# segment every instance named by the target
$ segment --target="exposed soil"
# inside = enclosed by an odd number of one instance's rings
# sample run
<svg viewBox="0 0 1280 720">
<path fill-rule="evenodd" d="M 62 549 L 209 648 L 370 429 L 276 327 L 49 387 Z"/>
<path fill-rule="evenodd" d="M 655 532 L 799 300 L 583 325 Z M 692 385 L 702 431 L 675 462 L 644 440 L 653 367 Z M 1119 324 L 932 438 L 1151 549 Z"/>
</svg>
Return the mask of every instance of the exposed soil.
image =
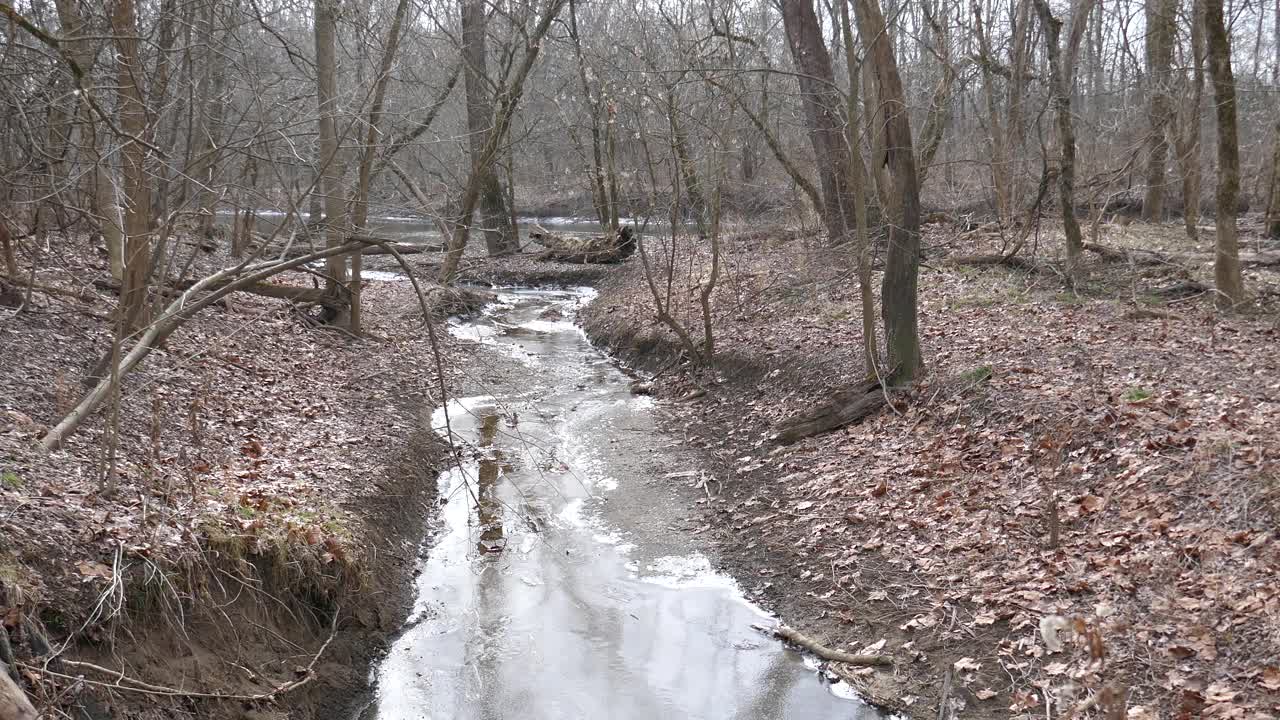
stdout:
<svg viewBox="0 0 1280 720">
<path fill-rule="evenodd" d="M 112 295 L 93 284 L 108 275 L 104 262 L 82 236 L 50 238 L 59 252 L 41 258 L 30 303 L 21 309 L 0 308 L 0 495 L 0 613 L 24 689 L 37 705 L 99 718 L 242 717 L 340 717 L 367 687 L 369 666 L 411 607 L 416 560 L 433 510 L 434 482 L 446 449 L 427 425 L 440 399 L 440 382 L 417 298 L 406 281 L 373 281 L 365 285 L 365 337 L 314 325 L 285 302 L 241 294 L 191 320 L 124 382 L 115 453 L 115 494 L 103 493 L 111 442 L 109 411 L 99 411 L 59 452 L 43 453 L 35 441 L 77 401 L 88 373 L 110 347 Z M 448 392 L 464 390 L 498 368 L 438 330 Z M 492 283 L 522 280 L 520 260 L 478 262 Z M 541 281 L 580 285 L 582 268 L 540 268 Z M 195 268 L 221 267 L 228 258 L 200 252 Z M 454 307 L 452 299 L 434 292 L 431 300 Z"/>
<path fill-rule="evenodd" d="M 929 266 L 921 276 L 921 322 L 928 372 L 924 380 L 894 396 L 894 407 L 854 426 L 783 447 L 770 439 L 777 422 L 863 380 L 855 277 L 847 253 L 821 249 L 821 239 L 765 230 L 727 238 L 721 285 L 714 296 L 715 368 L 669 367 L 683 352 L 675 335 L 657 322 L 641 263 L 634 259 L 599 285 L 600 295 L 583 317 L 589 336 L 639 368 L 660 373 L 652 387 L 673 414 L 672 426 L 716 460 L 722 493 L 703 505 L 706 527 L 728 569 L 788 623 L 849 650 L 881 646 L 898 660 L 894 672 L 855 671 L 870 696 L 915 717 L 937 717 L 943 701 L 966 717 L 1045 716 L 1047 693 L 1058 717 L 1075 710 L 1125 717 L 1267 717 L 1280 708 L 1280 549 L 1274 531 L 1280 516 L 1280 396 L 1275 299 L 1280 280 L 1271 268 L 1245 271 L 1257 301 L 1234 315 L 1216 313 L 1209 295 L 1186 281 L 1213 284 L 1207 265 L 1129 264 L 1092 257 L 1075 294 L 1064 289 L 1060 262 L 1043 250 L 1062 245 L 1051 231 L 1033 238 L 1033 269 L 949 266 L 947 256 L 999 251 L 999 236 L 932 225 L 925 236 Z M 673 314 L 701 340 L 697 292 L 709 274 L 706 253 L 680 252 L 674 260 Z M 1104 228 L 1106 244 L 1198 254 L 1212 244 L 1211 228 L 1193 248 L 1177 226 L 1134 225 Z M 1064 618 L 1063 650 L 1050 653 L 1040 630 Z M 1249 234 L 1247 247 L 1266 252 L 1265 241 Z M 1158 293 L 1175 285 L 1191 291 L 1171 298 Z M 650 256 L 665 265 L 661 247 L 651 242 Z"/>
</svg>

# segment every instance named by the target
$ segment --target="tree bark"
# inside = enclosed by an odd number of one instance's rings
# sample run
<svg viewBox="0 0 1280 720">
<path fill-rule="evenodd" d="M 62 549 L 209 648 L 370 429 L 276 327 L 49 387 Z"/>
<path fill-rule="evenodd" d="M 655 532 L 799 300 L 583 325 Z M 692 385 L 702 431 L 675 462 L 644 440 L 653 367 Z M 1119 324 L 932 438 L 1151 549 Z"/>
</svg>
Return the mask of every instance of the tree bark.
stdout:
<svg viewBox="0 0 1280 720">
<path fill-rule="evenodd" d="M 1222 0 L 1204 0 L 1206 33 L 1209 67 L 1214 89 L 1217 123 L 1217 150 L 1219 169 L 1218 186 L 1216 196 L 1216 241 L 1214 270 L 1217 293 L 1215 300 L 1219 308 L 1230 309 L 1242 302 L 1244 294 L 1239 261 L 1236 217 L 1240 178 L 1240 168 L 1237 126 L 1236 92 L 1230 54 L 1231 46 L 1225 23 Z"/>
<path fill-rule="evenodd" d="M 855 60 L 854 38 L 847 0 L 837 0 L 839 4 L 840 28 L 844 46 L 849 87 L 847 98 L 846 138 L 850 186 L 853 199 L 854 229 L 860 300 L 864 370 L 870 376 L 878 376 L 879 349 L 875 321 L 874 292 L 872 286 L 871 250 L 865 195 L 866 182 L 857 129 L 862 125 L 859 108 L 860 96 L 859 69 Z"/>
<path fill-rule="evenodd" d="M 379 137 L 386 91 L 409 5 L 408 0 L 398 0 L 379 68 L 367 121 L 367 132 L 359 166 L 356 197 L 353 206 L 353 227 L 360 232 L 366 231 L 373 166 Z M 350 315 L 350 331 L 358 336 L 361 332 L 362 316 L 361 298 L 363 282 L 361 277 L 363 264 L 362 252 L 350 255 L 351 276 L 350 289 L 351 302 Z"/>
<path fill-rule="evenodd" d="M 782 7 L 784 26 L 790 50 L 797 69 L 809 138 L 814 150 L 823 196 L 823 219 L 831 244 L 847 243 L 853 224 L 852 199 L 847 176 L 848 151 L 844 135 L 845 118 L 840 106 L 840 98 L 835 86 L 832 65 L 811 0 L 783 0 Z"/>
<path fill-rule="evenodd" d="M 1268 235 L 1274 239 L 1280 239 L 1280 118 L 1278 118 L 1274 126 L 1269 199 L 1266 214 L 1266 225 Z"/>
<path fill-rule="evenodd" d="M 496 154 L 482 163 L 487 135 L 492 131 L 494 122 L 489 79 L 487 68 L 487 20 L 484 0 L 461 0 L 462 26 L 462 49 L 467 122 L 472 171 L 479 174 L 480 192 L 477 227 L 485 236 L 488 253 L 492 256 L 507 254 L 514 251 L 517 241 L 501 184 L 495 168 Z"/>
<path fill-rule="evenodd" d="M 1008 155 L 1007 138 L 1002 125 L 997 99 L 993 66 L 995 62 L 984 27 L 981 7 L 978 0 L 973 0 L 972 7 L 980 56 L 979 61 L 983 82 L 983 93 L 988 117 L 987 122 L 991 148 L 990 163 L 995 205 L 997 216 L 1002 224 L 1010 226 L 1014 213 L 1008 176 Z"/>
<path fill-rule="evenodd" d="M 497 96 L 497 106 L 494 111 L 492 127 L 484 134 L 484 143 L 472 166 L 459 203 L 459 214 L 450 234 L 446 255 L 442 263 L 439 276 L 441 284 L 449 284 L 455 279 L 462 256 L 469 239 L 470 225 L 481 197 L 482 179 L 479 169 L 492 164 L 506 134 L 523 93 L 524 85 L 540 51 L 542 42 L 556 17 L 568 0 L 552 0 L 544 14 L 528 37 L 525 53 L 509 84 Z"/>
<path fill-rule="evenodd" d="M 117 62 L 118 123 L 122 132 L 130 136 L 124 143 L 121 151 L 124 206 L 124 233 L 123 252 L 124 271 L 121 307 L 126 327 L 132 328 L 136 323 L 145 322 L 143 315 L 147 304 L 147 280 L 151 270 L 151 239 L 149 230 L 151 210 L 151 196 L 146 174 L 147 148 L 139 141 L 147 132 L 146 108 L 141 87 L 143 69 L 139 50 L 137 20 L 134 0 L 116 0 L 112 9 L 111 21 L 115 39 Z"/>
<path fill-rule="evenodd" d="M 918 331 L 918 275 L 920 255 L 920 201 L 912 137 L 905 95 L 884 18 L 877 0 L 854 0 L 858 27 L 875 74 L 878 101 L 874 120 L 884 127 L 887 152 L 886 160 L 899 198 L 900 219 L 889 227 L 889 242 L 881 291 L 882 313 L 885 329 L 891 382 L 899 383 L 911 381 L 924 367 Z"/>
<path fill-rule="evenodd" d="M 1147 24 L 1146 47 L 1146 58 L 1149 87 L 1149 101 L 1148 116 L 1150 127 L 1147 144 L 1146 190 L 1142 212 L 1143 220 L 1158 222 L 1163 219 L 1164 211 L 1166 158 L 1168 153 L 1168 132 L 1173 114 L 1170 79 L 1175 29 L 1176 0 L 1149 0 L 1145 3 Z"/>
<path fill-rule="evenodd" d="M 1192 63 L 1189 101 L 1179 104 L 1183 111 L 1178 115 L 1177 150 L 1181 175 L 1184 228 L 1189 239 L 1194 242 L 1199 240 L 1198 227 L 1200 211 L 1201 177 L 1201 110 L 1204 86 L 1204 70 L 1205 44 L 1202 0 L 1192 0 L 1191 41 L 1190 51 Z"/>
<path fill-rule="evenodd" d="M 1075 215 L 1074 190 L 1075 142 L 1070 103 L 1071 78 L 1063 70 L 1064 63 L 1060 43 L 1060 31 L 1063 23 L 1053 16 L 1046 0 L 1033 0 L 1045 34 L 1046 53 L 1050 71 L 1050 87 L 1054 105 L 1060 146 L 1060 158 L 1058 178 L 1059 200 L 1062 214 L 1067 252 L 1068 277 L 1074 280 L 1083 248 L 1083 240 L 1079 224 Z M 1073 22 L 1081 26 L 1086 20 L 1091 0 L 1082 0 L 1078 4 Z"/>
<path fill-rule="evenodd" d="M 344 199 L 341 185 L 342 173 L 339 153 L 336 116 L 338 111 L 336 71 L 336 32 L 337 0 L 315 0 L 314 40 L 315 44 L 317 85 L 320 189 L 323 196 L 327 247 L 342 245 L 344 229 Z M 326 260 L 327 289 L 336 296 L 347 279 L 347 258 L 336 255 Z"/>
</svg>

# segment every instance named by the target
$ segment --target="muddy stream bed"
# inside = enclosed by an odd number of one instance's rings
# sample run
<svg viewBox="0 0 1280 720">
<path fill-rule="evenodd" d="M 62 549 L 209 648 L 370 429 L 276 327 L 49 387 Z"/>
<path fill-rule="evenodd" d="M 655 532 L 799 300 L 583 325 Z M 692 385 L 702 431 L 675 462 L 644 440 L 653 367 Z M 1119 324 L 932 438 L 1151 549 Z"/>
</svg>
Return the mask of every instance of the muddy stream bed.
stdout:
<svg viewBox="0 0 1280 720">
<path fill-rule="evenodd" d="M 356 715 L 362 720 L 487 719 L 832 718 L 870 720 L 881 716 L 841 685 L 827 682 L 813 662 L 751 627 L 776 622 L 745 599 L 734 580 L 716 572 L 688 530 L 690 484 L 698 477 L 697 459 L 654 426 L 659 409 L 650 399 L 629 394 L 628 379 L 574 324 L 574 311 L 591 298 L 591 291 L 502 290 L 498 302 L 477 319 L 452 324 L 451 331 L 510 357 L 516 368 L 474 397 L 456 398 L 433 416 L 437 432 L 450 435 L 463 460 L 439 477 L 439 519 L 421 560 L 415 607 L 401 635 L 374 672 L 375 699 Z"/>
</svg>

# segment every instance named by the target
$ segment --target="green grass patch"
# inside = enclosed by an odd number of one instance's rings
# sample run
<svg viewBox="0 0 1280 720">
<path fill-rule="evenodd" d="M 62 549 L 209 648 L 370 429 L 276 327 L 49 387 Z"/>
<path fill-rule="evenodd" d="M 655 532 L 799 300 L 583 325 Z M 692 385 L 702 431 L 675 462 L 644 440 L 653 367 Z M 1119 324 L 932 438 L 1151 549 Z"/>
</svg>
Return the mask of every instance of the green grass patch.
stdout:
<svg viewBox="0 0 1280 720">
<path fill-rule="evenodd" d="M 17 490 L 22 488 L 24 483 L 23 479 L 15 472 L 11 471 L 5 471 L 0 474 L 0 487 L 12 490 Z"/>
<path fill-rule="evenodd" d="M 987 365 L 982 365 L 966 372 L 961 375 L 961 379 L 968 385 L 974 385 L 989 381 L 993 375 L 993 370 L 991 366 Z"/>
<path fill-rule="evenodd" d="M 1134 403 L 1142 403 L 1154 397 L 1154 392 L 1149 389 L 1135 386 L 1130 388 L 1124 393 L 1122 397 L 1125 402 Z"/>
</svg>

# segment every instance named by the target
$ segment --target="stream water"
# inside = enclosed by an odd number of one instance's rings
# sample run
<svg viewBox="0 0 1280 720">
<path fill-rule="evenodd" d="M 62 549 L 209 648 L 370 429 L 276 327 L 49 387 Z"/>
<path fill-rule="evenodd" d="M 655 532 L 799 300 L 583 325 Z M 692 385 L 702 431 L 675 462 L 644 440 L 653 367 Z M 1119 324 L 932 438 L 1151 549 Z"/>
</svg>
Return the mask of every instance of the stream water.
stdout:
<svg viewBox="0 0 1280 720">
<path fill-rule="evenodd" d="M 436 225 L 428 219 L 407 217 L 385 216 L 370 218 L 369 232 L 374 235 L 402 242 L 417 244 L 443 243 L 443 239 Z M 600 231 L 598 222 L 591 218 L 559 217 L 531 218 L 519 217 L 518 226 L 522 239 L 537 224 L 558 232 L 595 234 Z M 255 231 L 268 236 L 284 218 L 284 213 L 272 210 L 258 210 L 255 219 Z M 234 219 L 230 212 L 219 212 L 214 221 L 223 228 L 231 228 Z"/>
<path fill-rule="evenodd" d="M 573 324 L 574 311 L 590 297 L 590 291 L 505 290 L 482 318 L 452 325 L 454 334 L 488 344 L 518 361 L 479 396 L 455 399 L 434 416 L 435 427 L 463 450 L 461 464 L 439 476 L 440 523 L 419 569 L 416 606 L 402 634 L 375 672 L 376 697 L 359 716 L 362 720 L 499 719 L 541 720 L 694 718 L 719 719 L 833 718 L 869 720 L 880 716 L 839 684 L 827 683 L 813 663 L 751 627 L 774 621 L 746 600 L 732 578 L 716 573 L 682 528 L 693 511 L 675 491 L 698 473 L 689 455 L 655 429 L 653 401 L 628 393 L 628 380 Z"/>
</svg>

